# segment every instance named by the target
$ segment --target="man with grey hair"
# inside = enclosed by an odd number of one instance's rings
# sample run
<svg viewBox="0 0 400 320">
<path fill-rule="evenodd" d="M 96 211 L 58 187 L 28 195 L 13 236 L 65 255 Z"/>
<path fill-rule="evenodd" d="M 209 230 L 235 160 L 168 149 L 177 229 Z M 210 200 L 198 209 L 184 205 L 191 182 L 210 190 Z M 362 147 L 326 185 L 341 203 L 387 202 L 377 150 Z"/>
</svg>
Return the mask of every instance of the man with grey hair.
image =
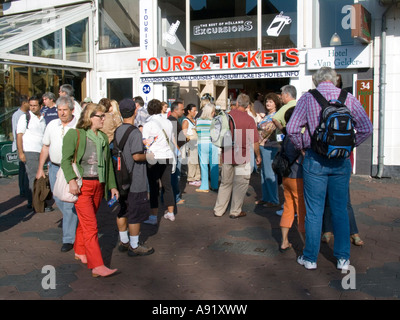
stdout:
<svg viewBox="0 0 400 320">
<path fill-rule="evenodd" d="M 297 92 L 295 87 L 292 85 L 286 85 L 281 88 L 281 100 L 282 98 L 283 105 L 275 114 L 272 118 L 272 120 L 276 127 L 282 132 L 283 128 L 286 128 L 285 114 L 287 110 L 293 107 L 295 107 L 296 103 Z"/>
<path fill-rule="evenodd" d="M 231 128 L 233 132 L 234 146 L 224 148 L 222 151 L 222 159 L 221 182 L 218 192 L 216 203 L 214 207 L 214 216 L 221 217 L 225 212 L 229 203 L 231 203 L 229 217 L 234 219 L 246 216 L 246 213 L 242 209 L 244 198 L 249 185 L 251 173 L 251 157 L 250 153 L 253 149 L 256 156 L 256 162 L 258 166 L 261 164 L 261 157 L 259 145 L 259 136 L 254 119 L 248 115 L 246 109 L 251 103 L 249 96 L 245 94 L 240 94 L 237 99 L 236 108 L 231 110 L 229 114 L 233 118 L 235 125 L 235 129 Z"/>
<path fill-rule="evenodd" d="M 36 179 L 46 176 L 45 175 L 43 168 L 46 161 L 50 157 L 50 161 L 48 166 L 49 178 L 51 190 L 54 188 L 57 173 L 60 168 L 60 165 L 62 157 L 62 150 L 63 138 L 68 130 L 75 128 L 77 121 L 76 117 L 73 116 L 74 102 L 72 98 L 68 96 L 61 96 L 57 101 L 58 119 L 52 120 L 46 127 L 42 141 L 43 145 L 40 153 L 39 164 L 36 175 Z M 72 249 L 75 238 L 75 234 L 78 221 L 74 203 L 63 202 L 56 197 L 54 197 L 56 204 L 62 213 L 63 215 L 63 245 L 61 249 L 62 252 L 66 252 Z"/>
<path fill-rule="evenodd" d="M 51 121 L 58 118 L 58 115 L 56 103 L 56 97 L 54 93 L 50 92 L 45 92 L 42 96 L 44 107 L 42 107 L 41 112 L 46 121 L 46 125 L 48 125 L 50 121 Z"/>
<path fill-rule="evenodd" d="M 306 216 L 305 220 L 306 238 L 303 253 L 296 261 L 307 269 L 316 269 L 320 246 L 322 223 L 326 197 L 331 209 L 335 240 L 333 253 L 337 260 L 337 269 L 348 270 L 350 263 L 350 232 L 347 208 L 349 189 L 349 183 L 351 171 L 351 164 L 349 158 L 329 158 L 314 151 L 311 145 L 311 136 L 319 124 L 321 113 L 321 107 L 311 93 L 307 91 L 298 101 L 286 129 L 288 135 L 297 150 L 301 150 L 304 156 L 303 167 L 304 195 L 306 210 Z M 358 146 L 372 134 L 372 124 L 360 102 L 352 94 L 348 94 L 345 103 L 351 113 L 355 129 L 355 145 Z M 337 76 L 336 71 L 328 67 L 322 67 L 313 76 L 313 81 L 317 89 L 327 101 L 337 99 L 341 93 L 341 89 L 336 87 Z M 303 131 L 304 126 L 308 128 Z"/>
<path fill-rule="evenodd" d="M 63 96 L 68 96 L 72 98 L 74 103 L 74 110 L 73 114 L 77 120 L 79 120 L 81 113 L 82 109 L 80 105 L 74 98 L 74 91 L 73 87 L 69 84 L 64 84 L 60 86 L 59 93 L 60 97 Z"/>
</svg>

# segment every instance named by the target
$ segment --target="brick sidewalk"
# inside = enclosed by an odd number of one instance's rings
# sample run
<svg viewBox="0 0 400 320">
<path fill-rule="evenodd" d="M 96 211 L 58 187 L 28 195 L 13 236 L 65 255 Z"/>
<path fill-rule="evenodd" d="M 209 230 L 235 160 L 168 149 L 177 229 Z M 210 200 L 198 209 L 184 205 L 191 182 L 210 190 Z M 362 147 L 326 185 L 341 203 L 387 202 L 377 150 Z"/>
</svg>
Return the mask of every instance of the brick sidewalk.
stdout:
<svg viewBox="0 0 400 320">
<path fill-rule="evenodd" d="M 64 253 L 60 252 L 62 233 L 61 229 L 62 215 L 58 209 L 49 213 L 32 214 L 26 207 L 26 201 L 19 197 L 16 177 L 0 179 L 0 299 L 52 299 L 69 300 L 74 299 L 117 300 L 121 299 L 138 300 L 252 300 L 285 299 L 307 300 L 400 299 L 400 181 L 393 179 L 376 180 L 367 177 L 353 176 L 351 183 L 351 197 L 360 234 L 365 243 L 363 247 L 351 246 L 351 264 L 356 270 L 356 289 L 345 290 L 342 286 L 342 279 L 346 276 L 336 269 L 336 261 L 333 255 L 333 241 L 328 245 L 322 243 L 316 271 L 309 271 L 297 264 L 296 257 L 300 254 L 303 245 L 294 226 L 288 235 L 294 249 L 282 254 L 278 249 L 281 237 L 279 218 L 275 213 L 276 209 L 267 209 L 254 204 L 259 188 L 259 176 L 253 174 L 250 187 L 246 195 L 244 209 L 249 215 L 239 219 L 229 219 L 227 214 L 220 218 L 214 217 L 212 211 L 217 193 L 195 193 L 195 187 L 186 185 L 183 196 L 185 204 L 179 206 L 175 222 L 168 221 L 161 217 L 159 227 L 144 225 L 140 237 L 155 249 L 155 253 L 145 257 L 130 257 L 116 249 L 118 234 L 115 221 L 117 205 L 112 212 L 103 202 L 98 214 L 100 242 L 105 263 L 119 270 L 118 274 L 109 278 L 93 278 L 86 266 L 74 260 L 73 252 Z M 56 289 L 42 289 L 42 281 L 46 274 L 41 272 L 45 265 L 54 266 L 56 273 Z"/>
</svg>

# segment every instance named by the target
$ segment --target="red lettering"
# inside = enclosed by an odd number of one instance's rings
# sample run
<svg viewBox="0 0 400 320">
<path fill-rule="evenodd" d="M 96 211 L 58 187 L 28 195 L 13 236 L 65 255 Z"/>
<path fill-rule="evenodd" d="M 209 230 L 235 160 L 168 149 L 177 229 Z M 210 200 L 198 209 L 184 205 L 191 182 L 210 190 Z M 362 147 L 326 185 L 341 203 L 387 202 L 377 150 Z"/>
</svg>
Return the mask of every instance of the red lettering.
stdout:
<svg viewBox="0 0 400 320">
<path fill-rule="evenodd" d="M 220 69 L 223 69 L 223 64 L 224 60 L 223 57 L 224 57 L 228 54 L 224 53 L 216 53 L 216 56 L 219 57 Z"/>
<path fill-rule="evenodd" d="M 175 70 L 179 69 L 179 71 L 182 71 L 182 69 L 181 65 L 183 61 L 182 57 L 178 56 L 174 56 L 173 59 L 173 71 L 177 71 Z"/>
<path fill-rule="evenodd" d="M 244 68 L 245 66 L 245 62 L 243 62 L 240 64 L 237 63 L 238 57 L 239 55 L 243 57 L 245 57 L 245 53 L 241 52 L 236 52 L 234 56 L 233 63 L 236 68 Z"/>
<path fill-rule="evenodd" d="M 273 56 L 268 56 L 268 55 L 273 53 L 272 50 L 263 50 L 261 54 L 261 66 L 264 67 L 272 67 L 273 65 L 273 63 L 269 63 L 266 61 L 270 61 L 274 59 Z"/>
<path fill-rule="evenodd" d="M 168 65 L 168 67 L 166 68 L 164 68 L 165 61 L 165 57 L 161 57 L 161 64 L 160 62 L 161 70 L 165 72 L 166 72 L 170 71 L 171 65 L 171 61 L 170 57 L 167 57 Z"/>
<path fill-rule="evenodd" d="M 281 66 L 282 64 L 282 54 L 285 53 L 286 50 L 284 49 L 277 49 L 273 51 L 276 53 L 277 53 L 277 66 Z"/>
<path fill-rule="evenodd" d="M 287 50 L 286 55 L 287 59 L 286 64 L 290 66 L 295 66 L 299 64 L 299 58 L 298 54 L 299 52 L 297 49 L 293 48 Z M 292 60 L 294 61 L 291 61 Z"/>
<path fill-rule="evenodd" d="M 149 59 L 147 65 L 149 71 L 152 72 L 156 72 L 159 68 L 159 62 L 157 58 L 153 57 Z M 151 68 L 152 63 L 153 61 L 155 65 L 155 69 Z"/>
<path fill-rule="evenodd" d="M 254 63 L 256 67 L 260 67 L 259 60 L 258 62 L 257 56 L 259 53 L 259 51 L 257 51 L 253 54 L 250 53 L 252 52 L 248 52 L 248 66 L 249 68 L 252 67 L 252 63 Z"/>
<path fill-rule="evenodd" d="M 144 71 L 144 62 L 147 60 L 144 58 L 139 58 L 138 61 L 140 64 L 141 69 L 141 73 L 145 72 Z"/>
<path fill-rule="evenodd" d="M 195 63 L 191 60 L 195 60 L 195 57 L 192 55 L 187 55 L 189 56 L 185 56 L 184 61 L 188 66 L 186 66 L 183 68 L 187 71 L 190 71 L 194 69 L 195 67 Z"/>
</svg>

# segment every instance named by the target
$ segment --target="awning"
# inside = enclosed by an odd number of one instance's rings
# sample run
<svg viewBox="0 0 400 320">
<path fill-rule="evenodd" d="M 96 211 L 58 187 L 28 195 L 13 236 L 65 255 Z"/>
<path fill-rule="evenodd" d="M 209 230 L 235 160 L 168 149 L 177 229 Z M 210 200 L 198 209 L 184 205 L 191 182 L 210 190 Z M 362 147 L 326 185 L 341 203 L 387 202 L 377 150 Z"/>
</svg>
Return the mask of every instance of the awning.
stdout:
<svg viewBox="0 0 400 320">
<path fill-rule="evenodd" d="M 77 67 L 81 67 L 92 68 L 92 54 L 93 42 L 92 21 L 93 11 L 91 2 L 76 5 L 54 8 L 49 8 L 39 11 L 0 17 L 0 59 L 15 61 L 22 61 L 30 63 L 41 63 Z M 85 28 L 85 35 L 79 39 L 75 39 L 79 45 L 67 43 L 66 37 L 74 38 L 73 32 L 69 29 L 71 25 L 74 28 Z"/>
</svg>

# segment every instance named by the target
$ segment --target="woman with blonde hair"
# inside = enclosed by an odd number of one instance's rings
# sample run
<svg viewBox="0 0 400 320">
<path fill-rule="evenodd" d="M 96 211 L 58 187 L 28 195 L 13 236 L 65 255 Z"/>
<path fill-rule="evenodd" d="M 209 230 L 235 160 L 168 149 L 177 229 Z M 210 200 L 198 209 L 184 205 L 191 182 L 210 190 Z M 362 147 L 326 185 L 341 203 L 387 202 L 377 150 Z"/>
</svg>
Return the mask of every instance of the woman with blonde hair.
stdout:
<svg viewBox="0 0 400 320">
<path fill-rule="evenodd" d="M 119 127 L 122 123 L 121 114 L 120 116 L 119 107 L 117 101 L 104 98 L 99 101 L 99 104 L 104 105 L 105 109 L 105 117 L 103 126 L 102 131 L 107 134 L 108 139 L 108 141 L 110 144 L 114 137 L 114 133 L 117 127 Z"/>
<path fill-rule="evenodd" d="M 215 191 L 218 189 L 219 171 L 219 165 L 218 148 L 211 143 L 210 132 L 211 122 L 215 114 L 215 104 L 209 103 L 203 107 L 201 116 L 196 121 L 196 130 L 198 137 L 198 152 L 200 161 L 201 181 L 201 186 L 195 191 L 200 192 L 209 192 L 209 176 L 211 181 L 211 190 Z"/>
<path fill-rule="evenodd" d="M 78 195 L 78 199 L 75 206 L 79 221 L 76 233 L 76 237 L 74 245 L 75 259 L 79 260 L 83 263 L 87 263 L 88 268 L 92 270 L 92 276 L 96 277 L 100 276 L 105 277 L 115 273 L 118 269 L 109 269 L 104 264 L 98 240 L 98 234 L 96 214 L 103 197 L 107 199 L 109 189 L 111 192 L 111 197 L 119 198 L 110 152 L 107 135 L 101 131 L 105 117 L 105 106 L 91 103 L 82 111 L 81 116 L 76 126 L 76 130 L 69 130 L 66 134 L 63 141 L 61 166 L 66 180 L 69 184 L 69 189 L 72 194 Z M 82 178 L 82 184 L 79 188 L 77 181 L 77 177 L 73 169 L 72 164 L 74 157 L 79 171 Z"/>
</svg>

